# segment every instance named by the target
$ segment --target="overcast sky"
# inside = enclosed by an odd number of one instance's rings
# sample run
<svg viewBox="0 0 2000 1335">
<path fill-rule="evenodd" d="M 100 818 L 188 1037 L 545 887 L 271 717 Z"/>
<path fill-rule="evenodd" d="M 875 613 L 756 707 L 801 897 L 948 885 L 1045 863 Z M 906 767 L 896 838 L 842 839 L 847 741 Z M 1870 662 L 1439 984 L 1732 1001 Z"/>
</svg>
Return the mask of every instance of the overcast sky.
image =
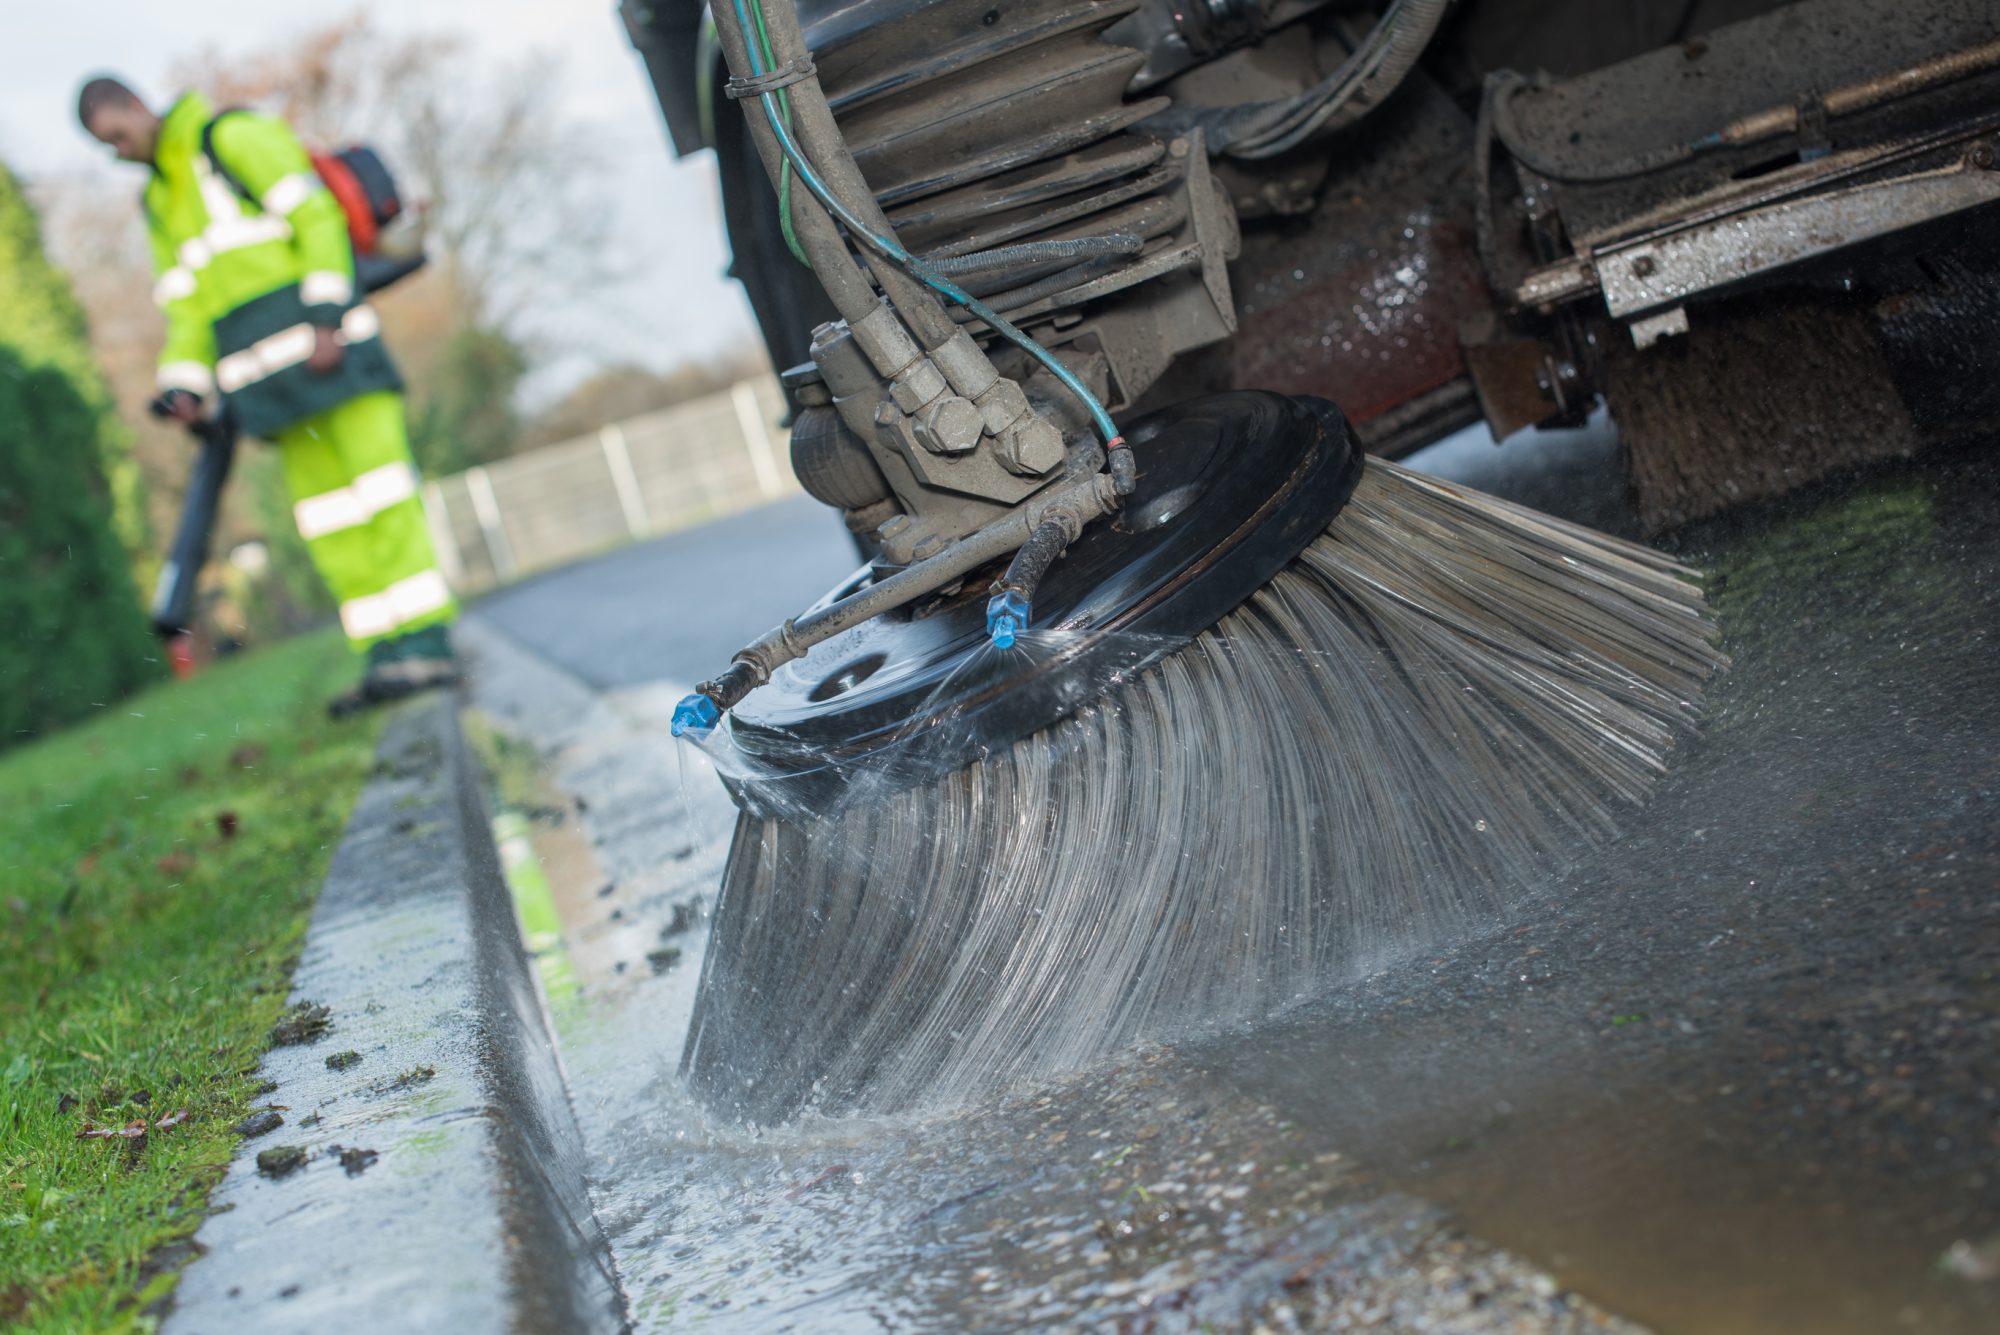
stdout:
<svg viewBox="0 0 2000 1335">
<path fill-rule="evenodd" d="M 664 368 L 754 337 L 754 328 L 738 286 L 722 276 L 728 255 L 721 234 L 711 154 L 675 161 L 637 56 L 629 46 L 612 0 L 394 0 L 372 5 L 243 0 L 0 0 L 6 40 L 0 47 L 0 158 L 25 177 L 95 171 L 139 183 L 75 125 L 73 96 L 82 76 L 101 71 L 121 72 L 159 104 L 171 97 L 166 73 L 175 62 L 212 46 L 226 53 L 265 49 L 365 8 L 385 31 L 461 32 L 473 38 L 482 55 L 502 62 L 540 51 L 560 60 L 560 103 L 602 141 L 619 170 L 607 189 L 616 202 L 619 257 L 634 278 L 613 295 L 555 313 L 553 332 L 567 343 L 590 343 L 605 359 L 621 358 Z M 581 369 L 571 357 L 565 381 Z"/>
</svg>

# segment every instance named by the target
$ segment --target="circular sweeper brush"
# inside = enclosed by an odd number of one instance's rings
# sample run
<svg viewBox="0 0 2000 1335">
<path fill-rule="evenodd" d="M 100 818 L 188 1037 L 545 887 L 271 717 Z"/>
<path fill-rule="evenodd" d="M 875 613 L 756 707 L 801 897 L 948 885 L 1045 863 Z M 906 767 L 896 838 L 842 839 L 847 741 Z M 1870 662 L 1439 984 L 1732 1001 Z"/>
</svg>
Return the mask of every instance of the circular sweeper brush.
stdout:
<svg viewBox="0 0 2000 1335">
<path fill-rule="evenodd" d="M 741 810 L 682 1068 L 712 1106 L 753 1119 L 950 1099 L 996 1079 L 1077 1065 L 1131 1039 L 1261 1014 L 1320 981 L 1464 926 L 1556 861 L 1609 834 L 1621 809 L 1644 797 L 1723 657 L 1691 573 L 1648 550 L 1364 457 L 1337 409 L 1319 400 L 1240 392 L 1186 404 L 1127 427 L 1140 481 L 1115 518 L 1085 530 L 1038 586 L 1034 629 L 1008 650 L 989 640 L 984 572 L 930 601 L 829 638 L 746 697 L 709 748 Z"/>
<path fill-rule="evenodd" d="M 1327 401 L 1241 391 L 1189 403 L 1134 424 L 1125 436 L 1144 463 L 1137 490 L 1112 520 L 1086 528 L 1040 581 L 1032 602 L 1036 629 L 1011 653 L 989 647 L 987 571 L 913 611 L 866 621 L 783 667 L 735 708 L 724 778 L 741 807 L 758 815 L 822 814 L 940 778 L 1059 720 L 1099 691 L 1111 678 L 1183 646 L 1261 587 L 1321 533 L 1354 491 L 1364 459 L 1344 417 Z"/>
</svg>

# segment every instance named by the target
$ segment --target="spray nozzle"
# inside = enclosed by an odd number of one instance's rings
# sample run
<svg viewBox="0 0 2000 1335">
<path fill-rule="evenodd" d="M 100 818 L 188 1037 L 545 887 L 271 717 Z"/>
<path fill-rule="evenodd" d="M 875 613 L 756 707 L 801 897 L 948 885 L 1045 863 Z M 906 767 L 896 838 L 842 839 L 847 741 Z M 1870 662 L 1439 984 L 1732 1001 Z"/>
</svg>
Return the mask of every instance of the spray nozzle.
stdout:
<svg viewBox="0 0 2000 1335">
<path fill-rule="evenodd" d="M 689 736 L 701 742 L 711 735 L 720 722 L 721 710 L 715 701 L 705 694 L 695 693 L 683 698 L 676 706 L 671 717 L 671 733 L 675 738 Z"/>
<path fill-rule="evenodd" d="M 1028 627 L 1032 608 L 1027 597 L 1017 590 L 1005 589 L 990 598 L 987 607 L 987 630 L 992 643 L 998 648 L 1007 649 L 1013 648 L 1020 633 Z"/>
</svg>

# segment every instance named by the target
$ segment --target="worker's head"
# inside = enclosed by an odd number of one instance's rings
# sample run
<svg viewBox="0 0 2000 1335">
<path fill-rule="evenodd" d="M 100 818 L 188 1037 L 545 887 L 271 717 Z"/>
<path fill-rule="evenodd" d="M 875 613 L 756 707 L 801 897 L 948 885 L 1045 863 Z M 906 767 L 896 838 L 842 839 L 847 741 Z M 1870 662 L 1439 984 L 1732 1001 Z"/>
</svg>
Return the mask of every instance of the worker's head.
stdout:
<svg viewBox="0 0 2000 1335">
<path fill-rule="evenodd" d="M 161 121 L 125 83 L 110 76 L 97 76 L 85 82 L 79 92 L 77 110 L 79 121 L 91 135 L 113 148 L 118 158 L 129 162 L 153 163 Z"/>
</svg>

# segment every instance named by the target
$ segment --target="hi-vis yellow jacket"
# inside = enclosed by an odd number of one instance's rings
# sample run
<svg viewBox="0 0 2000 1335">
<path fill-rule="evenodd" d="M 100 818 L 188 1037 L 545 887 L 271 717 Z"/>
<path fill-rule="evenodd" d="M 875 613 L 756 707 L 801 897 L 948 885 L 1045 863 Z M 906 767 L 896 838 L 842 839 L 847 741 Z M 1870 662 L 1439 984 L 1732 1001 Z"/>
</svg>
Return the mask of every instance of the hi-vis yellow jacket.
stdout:
<svg viewBox="0 0 2000 1335">
<path fill-rule="evenodd" d="M 201 94 L 189 92 L 166 112 L 144 201 L 156 277 L 154 296 L 167 315 L 168 330 L 158 369 L 159 388 L 225 395 L 245 433 L 268 437 L 294 422 L 371 390 L 400 388 L 400 380 L 381 343 L 375 311 L 355 298 L 351 247 L 343 211 L 316 174 L 303 147 L 283 121 L 246 112 L 231 112 L 216 121 L 210 137 L 215 156 L 258 202 L 248 202 L 209 164 L 201 138 L 213 114 Z M 314 346 L 314 326 L 336 329 L 347 347 L 340 367 L 325 375 L 304 365 Z"/>
</svg>

